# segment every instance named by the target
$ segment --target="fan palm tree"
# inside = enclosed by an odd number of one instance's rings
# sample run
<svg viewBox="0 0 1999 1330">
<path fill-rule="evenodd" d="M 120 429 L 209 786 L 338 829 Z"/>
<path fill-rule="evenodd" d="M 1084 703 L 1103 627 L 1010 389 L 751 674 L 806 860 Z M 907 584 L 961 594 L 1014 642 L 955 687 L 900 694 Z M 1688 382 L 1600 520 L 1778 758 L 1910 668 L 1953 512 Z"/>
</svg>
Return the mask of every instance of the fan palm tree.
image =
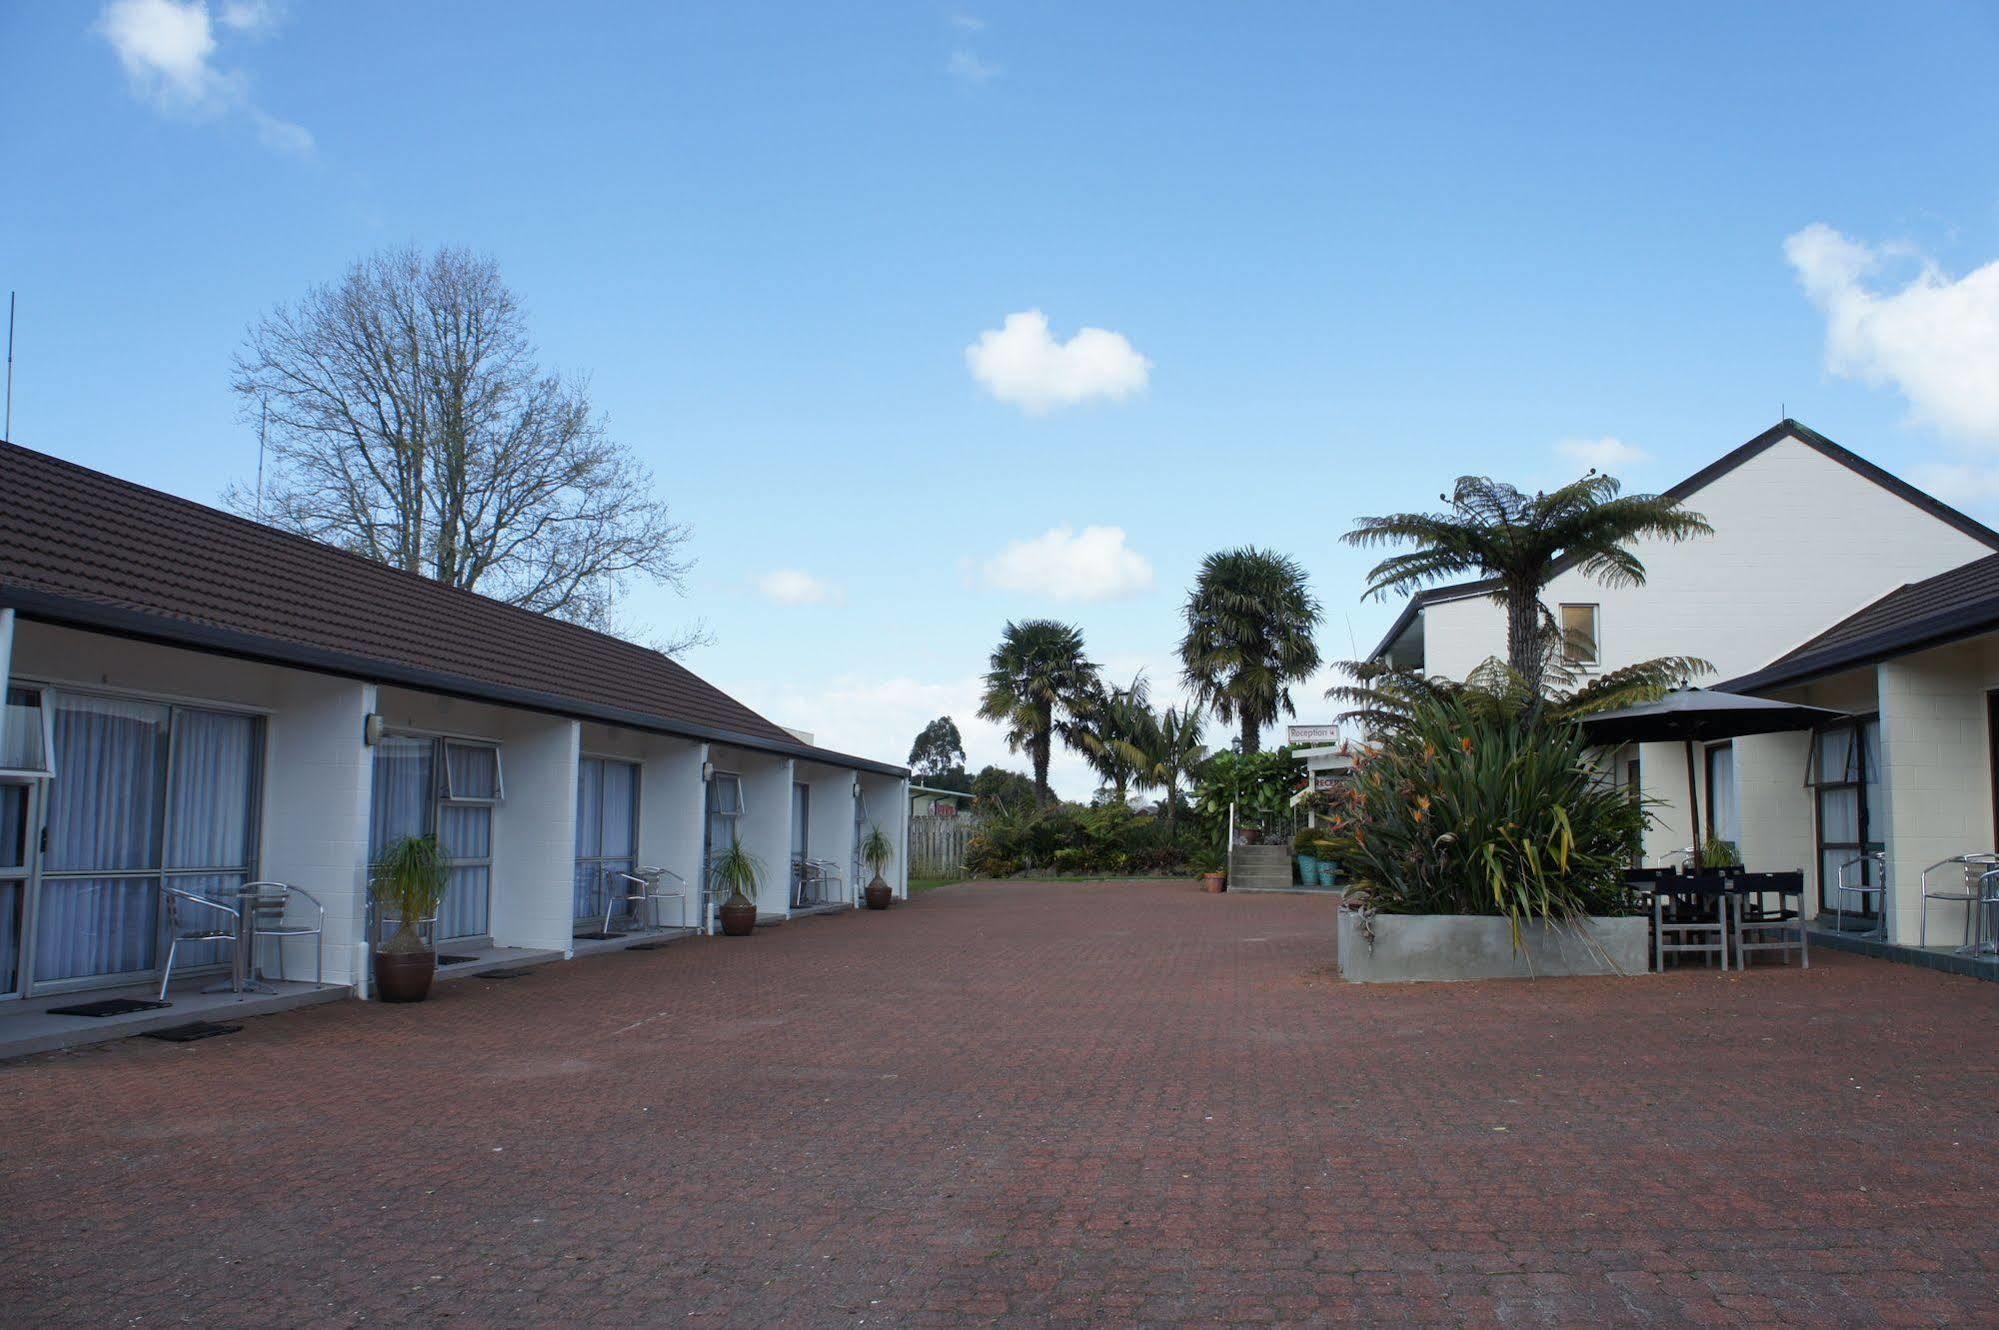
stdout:
<svg viewBox="0 0 1999 1330">
<path fill-rule="evenodd" d="M 1261 730 L 1281 714 L 1295 714 L 1288 686 L 1309 676 L 1321 662 L 1312 634 L 1321 616 L 1321 605 L 1309 592 L 1303 567 L 1285 555 L 1250 547 L 1214 552 L 1205 558 L 1185 606 L 1187 629 L 1180 651 L 1184 675 L 1197 700 L 1225 723 L 1239 723 L 1242 753 L 1259 752 Z"/>
<path fill-rule="evenodd" d="M 1148 684 L 1141 670 L 1127 687 L 1101 690 L 1089 703 L 1077 720 L 1077 743 L 1090 767 L 1114 790 L 1116 802 L 1124 805 L 1132 788 L 1150 786 L 1148 755 L 1155 743 L 1160 721 L 1150 704 Z"/>
<path fill-rule="evenodd" d="M 1192 781 L 1208 758 L 1208 751 L 1202 741 L 1204 720 L 1199 706 L 1190 703 L 1180 708 L 1168 708 L 1159 716 L 1146 757 L 1145 775 L 1150 783 L 1164 788 L 1164 821 L 1169 836 L 1175 826 L 1182 786 Z"/>
<path fill-rule="evenodd" d="M 1410 593 L 1447 579 L 1469 576 L 1490 579 L 1507 619 L 1507 662 L 1534 696 L 1541 693 L 1553 627 L 1539 594 L 1556 574 L 1570 567 L 1605 586 L 1642 586 L 1646 572 L 1631 543 L 1646 538 L 1677 542 L 1713 532 L 1707 520 L 1667 495 L 1623 495 L 1617 479 L 1593 471 L 1581 479 L 1551 491 L 1529 494 L 1486 477 L 1461 476 L 1450 496 L 1440 496 L 1448 511 L 1361 518 L 1343 540 L 1351 546 L 1414 545 L 1416 549 L 1384 559 L 1371 570 L 1366 594 L 1380 599 L 1392 592 Z"/>
<path fill-rule="evenodd" d="M 1028 752 L 1032 765 L 1036 801 L 1040 806 L 1052 802 L 1048 773 L 1052 743 L 1058 735 L 1068 742 L 1078 741 L 1078 715 L 1086 712 L 1101 689 L 1097 666 L 1085 657 L 1081 632 L 1074 626 L 1045 618 L 1007 623 L 999 646 L 992 652 L 979 717 L 1003 724 L 1011 750 Z"/>
</svg>

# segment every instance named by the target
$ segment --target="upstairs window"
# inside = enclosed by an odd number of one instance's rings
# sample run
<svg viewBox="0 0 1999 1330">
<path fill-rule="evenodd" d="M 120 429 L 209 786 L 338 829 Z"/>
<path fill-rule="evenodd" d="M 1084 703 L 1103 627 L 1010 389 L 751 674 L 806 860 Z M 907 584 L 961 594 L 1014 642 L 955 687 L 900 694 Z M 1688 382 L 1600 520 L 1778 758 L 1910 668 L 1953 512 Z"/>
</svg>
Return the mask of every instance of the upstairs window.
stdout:
<svg viewBox="0 0 1999 1330">
<path fill-rule="evenodd" d="M 1585 666 L 1596 665 L 1599 660 L 1599 606 L 1595 604 L 1562 604 L 1560 608 L 1559 622 L 1563 637 L 1562 646 L 1563 659 L 1572 664 Z"/>
</svg>

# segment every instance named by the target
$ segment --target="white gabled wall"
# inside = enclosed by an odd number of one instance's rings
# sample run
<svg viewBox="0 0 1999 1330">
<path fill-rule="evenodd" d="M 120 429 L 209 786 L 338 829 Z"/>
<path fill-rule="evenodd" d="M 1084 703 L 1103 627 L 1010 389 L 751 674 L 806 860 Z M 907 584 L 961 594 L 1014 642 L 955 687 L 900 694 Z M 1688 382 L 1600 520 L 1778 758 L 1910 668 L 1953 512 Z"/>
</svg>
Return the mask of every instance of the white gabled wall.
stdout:
<svg viewBox="0 0 1999 1330">
<path fill-rule="evenodd" d="M 1687 498 L 1688 507 L 1707 516 L 1716 534 L 1677 544 L 1645 540 L 1634 546 L 1648 573 L 1643 587 L 1608 588 L 1572 570 L 1553 579 L 1544 595 L 1545 604 L 1588 603 L 1600 605 L 1600 649 L 1606 669 L 1664 655 L 1694 655 L 1714 663 L 1718 680 L 1759 668 L 1904 583 L 1920 580 L 1992 553 L 1988 547 L 1793 437 L 1786 437 Z M 1487 657 L 1505 654 L 1504 614 L 1488 597 L 1433 604 L 1423 609 L 1426 671 L 1460 679 Z"/>
<path fill-rule="evenodd" d="M 786 918 L 790 913 L 791 877 L 791 807 L 792 761 L 755 751 L 711 744 L 709 760 L 718 771 L 733 772 L 741 778 L 744 806 L 740 835 L 745 848 L 763 867 L 763 880 L 757 900 L 758 914 Z"/>
</svg>

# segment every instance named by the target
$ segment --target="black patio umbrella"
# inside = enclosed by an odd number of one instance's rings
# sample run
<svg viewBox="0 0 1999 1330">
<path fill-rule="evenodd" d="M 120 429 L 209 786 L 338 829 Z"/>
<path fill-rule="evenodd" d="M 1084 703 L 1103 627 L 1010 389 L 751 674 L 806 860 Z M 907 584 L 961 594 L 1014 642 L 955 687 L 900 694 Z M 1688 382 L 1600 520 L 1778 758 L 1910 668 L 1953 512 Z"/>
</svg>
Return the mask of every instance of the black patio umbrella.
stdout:
<svg viewBox="0 0 1999 1330">
<path fill-rule="evenodd" d="M 1597 713 L 1580 719 L 1583 729 L 1593 742 L 1605 745 L 1681 740 L 1685 747 L 1687 780 L 1692 818 L 1695 868 L 1699 867 L 1700 820 L 1693 743 L 1805 729 L 1850 718 L 1843 712 L 1686 686 L 1670 692 L 1654 702 Z"/>
</svg>

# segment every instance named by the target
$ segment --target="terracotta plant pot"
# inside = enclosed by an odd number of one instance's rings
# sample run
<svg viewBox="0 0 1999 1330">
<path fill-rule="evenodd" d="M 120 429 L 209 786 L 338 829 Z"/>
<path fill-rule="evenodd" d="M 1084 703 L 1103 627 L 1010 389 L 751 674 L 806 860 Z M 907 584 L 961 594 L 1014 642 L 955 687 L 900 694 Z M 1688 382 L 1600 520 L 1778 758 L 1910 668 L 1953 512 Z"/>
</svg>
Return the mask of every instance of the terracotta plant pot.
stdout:
<svg viewBox="0 0 1999 1330">
<path fill-rule="evenodd" d="M 1208 893 L 1217 894 L 1226 891 L 1226 875 L 1221 872 L 1208 872 L 1203 874 L 1201 879 L 1203 887 Z"/>
<path fill-rule="evenodd" d="M 876 875 L 863 891 L 867 908 L 874 910 L 887 910 L 893 901 L 893 891 L 880 876 Z"/>
<path fill-rule="evenodd" d="M 732 937 L 750 936 L 755 930 L 757 911 L 754 904 L 725 904 L 720 907 L 719 914 L 724 935 Z"/>
<path fill-rule="evenodd" d="M 415 1002 L 425 1000 L 430 992 L 436 973 L 436 953 L 432 951 L 390 953 L 376 952 L 373 957 L 373 975 L 376 997 L 382 1002 Z"/>
</svg>

